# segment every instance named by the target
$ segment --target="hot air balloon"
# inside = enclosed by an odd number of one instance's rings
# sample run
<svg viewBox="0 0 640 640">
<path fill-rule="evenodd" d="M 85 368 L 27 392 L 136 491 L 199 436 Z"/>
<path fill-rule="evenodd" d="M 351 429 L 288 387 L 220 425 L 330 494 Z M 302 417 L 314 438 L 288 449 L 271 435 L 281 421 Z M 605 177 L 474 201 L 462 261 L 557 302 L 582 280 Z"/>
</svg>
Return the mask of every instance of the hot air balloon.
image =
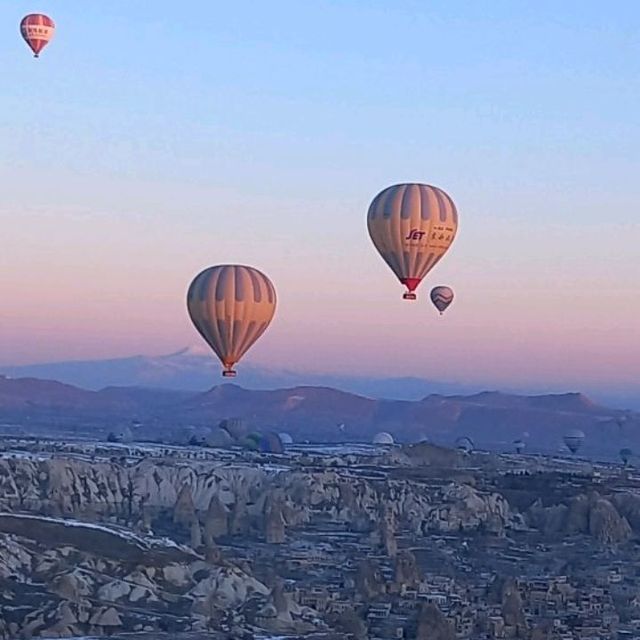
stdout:
<svg viewBox="0 0 640 640">
<path fill-rule="evenodd" d="M 456 438 L 455 444 L 457 449 L 465 453 L 471 453 L 475 447 L 473 441 L 468 437 L 462 437 Z"/>
<path fill-rule="evenodd" d="M 521 454 L 525 448 L 526 446 L 525 442 L 521 440 L 515 440 L 513 443 L 516 453 Z"/>
<path fill-rule="evenodd" d="M 255 451 L 259 451 L 260 447 L 260 443 L 263 435 L 257 432 L 252 432 L 244 439 L 243 444 L 246 448 Z"/>
<path fill-rule="evenodd" d="M 584 432 L 578 429 L 571 429 L 564 437 L 564 442 L 568 449 L 574 454 L 579 450 L 584 440 L 585 436 Z"/>
<path fill-rule="evenodd" d="M 454 298 L 454 292 L 449 286 L 437 286 L 432 289 L 430 293 L 430 297 L 433 304 L 437 308 L 441 316 L 452 302 Z"/>
<path fill-rule="evenodd" d="M 22 19 L 20 26 L 20 30 L 23 38 L 26 42 L 33 52 L 35 57 L 38 58 L 40 53 L 44 48 L 53 38 L 55 31 L 55 24 L 52 19 L 43 14 L 29 14 Z"/>
<path fill-rule="evenodd" d="M 411 183 L 391 186 L 379 193 L 369 206 L 367 223 L 370 236 L 377 250 L 407 290 L 402 298 L 412 300 L 416 299 L 415 291 L 421 281 L 443 256 L 451 245 L 456 235 L 458 224 L 458 214 L 452 199 L 441 189 L 428 185 Z"/>
<path fill-rule="evenodd" d="M 259 443 L 259 448 L 262 453 L 269 453 L 280 454 L 284 453 L 284 445 L 278 433 L 270 432 L 262 436 Z"/>
<path fill-rule="evenodd" d="M 229 433 L 224 429 L 220 427 L 214 427 L 208 433 L 205 440 L 206 446 L 212 448 L 224 448 L 232 446 L 234 442 Z"/>
<path fill-rule="evenodd" d="M 223 376 L 232 377 L 237 374 L 232 368 L 264 332 L 272 320 L 276 306 L 276 293 L 273 284 L 263 273 L 251 267 L 239 265 L 221 265 L 208 268 L 200 273 L 190 285 L 187 297 L 188 312 L 197 330 L 214 351 L 224 366 Z"/>
<path fill-rule="evenodd" d="M 372 443 L 375 445 L 392 446 L 394 443 L 394 439 L 392 435 L 387 432 L 380 432 L 373 437 Z"/>
<path fill-rule="evenodd" d="M 633 453 L 631 449 L 627 448 L 622 448 L 619 453 L 621 459 L 624 465 L 626 466 L 629 462 L 633 456 Z"/>
<path fill-rule="evenodd" d="M 239 418 L 226 418 L 219 422 L 218 427 L 226 431 L 230 435 L 233 440 L 238 440 L 247 434 L 247 428 L 243 421 Z"/>
<path fill-rule="evenodd" d="M 292 445 L 294 442 L 293 438 L 289 433 L 285 432 L 281 432 L 278 434 L 283 445 L 286 446 Z"/>
</svg>

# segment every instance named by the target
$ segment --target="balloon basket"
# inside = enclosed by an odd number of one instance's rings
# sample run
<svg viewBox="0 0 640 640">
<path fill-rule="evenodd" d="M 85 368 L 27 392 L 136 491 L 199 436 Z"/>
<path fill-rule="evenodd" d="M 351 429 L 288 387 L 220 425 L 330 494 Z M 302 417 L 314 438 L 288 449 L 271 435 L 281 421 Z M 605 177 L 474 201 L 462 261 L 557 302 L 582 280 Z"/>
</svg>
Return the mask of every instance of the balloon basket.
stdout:
<svg viewBox="0 0 640 640">
<path fill-rule="evenodd" d="M 415 300 L 417 299 L 417 295 L 415 293 L 411 292 L 407 292 L 403 294 L 403 299 L 406 300 Z"/>
<path fill-rule="evenodd" d="M 225 370 L 222 372 L 222 376 L 225 377 L 229 377 L 233 378 L 237 376 L 237 372 L 233 370 Z"/>
</svg>

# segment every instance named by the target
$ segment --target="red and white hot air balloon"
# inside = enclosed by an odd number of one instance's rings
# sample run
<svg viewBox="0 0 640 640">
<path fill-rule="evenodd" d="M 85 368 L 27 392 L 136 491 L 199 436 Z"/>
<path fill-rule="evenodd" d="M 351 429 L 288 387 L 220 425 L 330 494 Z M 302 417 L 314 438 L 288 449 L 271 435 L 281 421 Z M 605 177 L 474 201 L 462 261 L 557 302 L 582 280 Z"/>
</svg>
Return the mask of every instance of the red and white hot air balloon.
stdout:
<svg viewBox="0 0 640 640">
<path fill-rule="evenodd" d="M 453 242 L 458 228 L 458 213 L 452 200 L 442 189 L 428 185 L 411 183 L 391 186 L 384 190 L 375 197 L 369 208 L 367 219 L 369 234 L 374 245 L 384 260 L 407 290 L 403 297 L 412 300 L 416 298 L 415 290 L 423 279 L 445 254 Z"/>
<path fill-rule="evenodd" d="M 35 57 L 38 58 L 40 53 L 44 48 L 53 38 L 55 31 L 55 23 L 51 18 L 43 14 L 29 14 L 22 19 L 20 26 L 22 36 L 33 52 Z"/>
</svg>

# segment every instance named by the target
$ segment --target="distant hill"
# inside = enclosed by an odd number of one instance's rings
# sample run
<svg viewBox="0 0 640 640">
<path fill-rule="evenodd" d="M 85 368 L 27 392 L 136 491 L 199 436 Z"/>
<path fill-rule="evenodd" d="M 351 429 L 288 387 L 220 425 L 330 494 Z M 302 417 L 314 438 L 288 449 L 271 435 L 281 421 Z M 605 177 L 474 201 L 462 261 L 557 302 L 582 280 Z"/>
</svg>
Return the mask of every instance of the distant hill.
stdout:
<svg viewBox="0 0 640 640">
<path fill-rule="evenodd" d="M 204 393 L 112 387 L 99 391 L 89 391 L 56 382 L 34 379 L 12 379 L 0 377 L 0 422 L 38 429 L 38 433 L 51 435 L 68 428 L 89 428 L 97 435 L 133 422 L 139 423 L 137 438 L 157 439 L 187 427 L 213 427 L 223 418 L 239 417 L 253 430 L 289 431 L 296 441 L 326 442 L 369 441 L 378 431 L 389 431 L 397 441 L 412 442 L 427 438 L 437 443 L 451 445 L 461 436 L 471 437 L 478 447 L 492 449 L 510 449 L 514 440 L 523 440 L 530 451 L 557 450 L 562 446 L 562 437 L 570 429 L 582 429 L 586 435 L 584 452 L 616 454 L 622 446 L 640 450 L 640 414 L 627 413 L 597 405 L 583 395 L 575 393 L 526 396 L 492 392 L 450 396 L 432 394 L 418 401 L 375 399 L 326 387 L 302 386 L 272 390 L 249 390 L 233 384 L 222 384 Z"/>
<path fill-rule="evenodd" d="M 0 366 L 0 373 L 16 378 L 30 377 L 56 381 L 95 391 L 110 387 L 134 387 L 195 392 L 205 392 L 220 381 L 220 366 L 207 347 L 203 345 L 183 349 L 167 355 L 153 356 L 135 356 L 115 359 L 57 362 L 20 366 Z M 273 369 L 254 365 L 243 361 L 239 368 L 241 384 L 248 389 L 269 390 L 303 386 L 327 387 L 373 398 L 404 400 L 419 400 L 431 394 L 468 396 L 483 391 L 489 385 L 469 384 L 462 382 L 446 382 L 415 377 L 376 377 L 360 375 L 338 375 Z M 607 405 L 640 409 L 640 387 L 619 389 L 594 386 L 586 389 L 588 395 Z M 527 388 L 509 388 L 502 385 L 502 389 L 513 394 L 558 392 L 564 390 L 553 387 Z M 487 396 L 483 402 L 489 403 L 491 399 Z"/>
<path fill-rule="evenodd" d="M 621 430 L 616 421 L 621 412 L 596 405 L 583 395 L 574 393 L 536 396 L 522 396 L 493 392 L 486 392 L 469 396 L 430 395 L 419 401 L 376 400 L 327 388 L 299 387 L 270 391 L 251 391 L 232 385 L 221 385 L 206 393 L 195 396 L 180 406 L 180 417 L 198 424 L 211 423 L 211 417 L 238 416 L 260 429 L 269 426 L 276 430 L 288 430 L 298 439 L 338 441 L 343 438 L 354 440 L 368 440 L 378 431 L 388 431 L 401 441 L 413 441 L 426 437 L 442 443 L 453 443 L 460 436 L 471 436 L 478 445 L 493 446 L 500 444 L 509 445 L 516 439 L 528 441 L 534 446 L 555 450 L 561 445 L 562 437 L 569 429 L 579 428 L 592 434 L 598 447 L 602 446 L 600 434 Z M 632 429 L 630 420 L 625 429 Z M 344 423 L 344 429 L 337 428 Z"/>
<path fill-rule="evenodd" d="M 149 388 L 191 391 L 206 391 L 220 379 L 220 365 L 206 347 L 189 347 L 168 355 L 156 356 L 134 356 L 126 358 L 101 360 L 56 362 L 23 366 L 0 366 L 0 374 L 16 377 L 32 377 L 55 380 L 95 391 L 111 386 L 122 387 L 145 387 Z M 243 383 L 247 388 L 260 389 L 271 389 L 303 385 L 326 386 L 373 397 L 386 397 L 404 399 L 418 399 L 430 393 L 461 394 L 472 393 L 481 389 L 470 385 L 436 382 L 414 377 L 396 378 L 375 378 L 363 376 L 341 376 L 268 369 L 243 362 L 240 369 Z"/>
</svg>

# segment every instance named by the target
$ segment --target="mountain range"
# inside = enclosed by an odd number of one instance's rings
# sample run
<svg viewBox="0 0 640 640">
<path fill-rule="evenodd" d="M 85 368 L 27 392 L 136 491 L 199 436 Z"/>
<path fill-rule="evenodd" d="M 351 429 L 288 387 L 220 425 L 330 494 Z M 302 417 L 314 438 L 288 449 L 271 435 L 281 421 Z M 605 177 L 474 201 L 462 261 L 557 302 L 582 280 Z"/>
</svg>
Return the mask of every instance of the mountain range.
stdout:
<svg viewBox="0 0 640 640">
<path fill-rule="evenodd" d="M 115 359 L 55 362 L 20 366 L 0 366 L 0 373 L 12 377 L 31 377 L 54 380 L 92 390 L 98 390 L 111 386 L 130 386 L 189 391 L 206 391 L 220 379 L 220 365 L 207 348 L 192 346 L 167 355 L 155 356 L 135 356 Z M 469 393 L 482 389 L 472 385 L 436 382 L 414 377 L 390 378 L 378 378 L 363 376 L 345 376 L 271 369 L 250 364 L 242 363 L 241 370 L 243 385 L 253 389 L 270 389 L 303 385 L 327 386 L 374 397 L 389 397 L 408 400 L 421 398 L 430 393 Z"/>
<path fill-rule="evenodd" d="M 469 437 L 481 448 L 506 450 L 512 448 L 513 440 L 522 440 L 530 451 L 558 451 L 565 433 L 580 428 L 586 434 L 584 453 L 616 455 L 623 446 L 640 451 L 639 414 L 602 407 L 579 393 L 528 396 L 491 392 L 463 395 L 430 394 L 419 400 L 375 399 L 326 387 L 302 386 L 272 390 L 249 390 L 233 384 L 223 384 L 203 393 L 177 390 L 155 390 L 136 387 L 109 387 L 96 392 L 57 382 L 37 379 L 0 377 L 0 426 L 45 436 L 65 434 L 103 438 L 111 430 L 133 426 L 136 439 L 176 441 L 187 428 L 213 428 L 224 418 L 240 418 L 250 430 L 288 431 L 297 442 L 369 442 L 376 433 L 387 430 L 399 442 L 414 442 L 425 438 L 437 443 L 452 445 L 459 437 Z"/>
<path fill-rule="evenodd" d="M 220 365 L 205 346 L 192 346 L 167 355 L 153 356 L 140 355 L 114 359 L 54 362 L 21 366 L 0 366 L 0 373 L 12 377 L 30 377 L 53 380 L 95 391 L 112 386 L 205 392 L 220 380 Z M 324 386 L 374 398 L 391 398 L 399 400 L 418 400 L 430 394 L 465 395 L 481 392 L 487 388 L 487 384 L 439 381 L 416 377 L 397 377 L 327 374 L 267 368 L 243 362 L 239 370 L 243 386 L 251 389 L 264 390 L 300 386 Z M 582 389 L 600 403 L 618 407 L 640 409 L 640 390 L 610 388 L 592 385 Z M 511 393 L 556 393 L 567 390 L 554 385 L 522 387 L 500 385 L 501 390 Z"/>
</svg>

